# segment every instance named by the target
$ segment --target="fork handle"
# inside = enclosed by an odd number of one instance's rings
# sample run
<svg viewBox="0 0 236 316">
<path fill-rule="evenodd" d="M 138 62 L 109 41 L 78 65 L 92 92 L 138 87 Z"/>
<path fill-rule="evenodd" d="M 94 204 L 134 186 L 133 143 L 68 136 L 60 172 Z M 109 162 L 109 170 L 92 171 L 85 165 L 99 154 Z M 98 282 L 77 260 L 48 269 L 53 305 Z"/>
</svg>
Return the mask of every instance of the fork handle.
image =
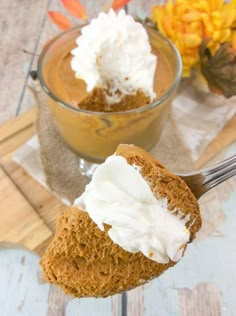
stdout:
<svg viewBox="0 0 236 316">
<path fill-rule="evenodd" d="M 198 199 L 205 193 L 216 186 L 230 178 L 236 175 L 236 155 L 235 155 L 211 167 L 202 170 L 197 172 L 191 173 L 185 175 L 181 175 L 181 177 L 186 183 L 190 188 L 193 193 L 196 197 Z"/>
</svg>

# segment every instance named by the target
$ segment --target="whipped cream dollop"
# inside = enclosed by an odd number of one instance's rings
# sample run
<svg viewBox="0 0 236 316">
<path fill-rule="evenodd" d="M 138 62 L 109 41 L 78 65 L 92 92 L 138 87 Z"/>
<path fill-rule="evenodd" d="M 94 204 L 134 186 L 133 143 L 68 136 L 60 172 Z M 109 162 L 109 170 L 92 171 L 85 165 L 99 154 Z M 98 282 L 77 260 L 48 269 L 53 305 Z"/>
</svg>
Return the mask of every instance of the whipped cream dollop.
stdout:
<svg viewBox="0 0 236 316">
<path fill-rule="evenodd" d="M 190 236 L 190 232 L 185 225 L 189 217 L 178 216 L 169 211 L 166 199 L 157 199 L 152 192 L 148 183 L 141 174 L 138 167 L 129 165 L 127 161 L 124 157 L 114 155 L 107 158 L 107 160 L 97 168 L 90 183 L 86 187 L 85 191 L 82 196 L 75 200 L 74 205 L 87 212 L 92 220 L 97 224 L 100 230 L 104 230 L 104 223 L 111 226 L 108 232 L 111 239 L 125 250 L 134 253 L 141 251 L 146 256 L 151 259 L 160 263 L 168 263 L 170 259 L 175 262 L 179 261 L 183 254 L 186 244 L 189 240 Z"/>
<path fill-rule="evenodd" d="M 82 28 L 81 34 L 76 41 L 78 47 L 71 51 L 73 57 L 71 62 L 71 66 L 77 78 L 84 80 L 87 85 L 87 91 L 91 92 L 95 87 L 104 89 L 108 104 L 114 104 L 120 102 L 125 95 L 135 95 L 139 89 L 152 101 L 155 97 L 153 86 L 154 77 L 157 60 L 157 57 L 152 54 L 147 33 L 143 26 L 122 10 L 117 14 L 111 9 L 108 14 L 101 13 L 86 26 Z"/>
</svg>

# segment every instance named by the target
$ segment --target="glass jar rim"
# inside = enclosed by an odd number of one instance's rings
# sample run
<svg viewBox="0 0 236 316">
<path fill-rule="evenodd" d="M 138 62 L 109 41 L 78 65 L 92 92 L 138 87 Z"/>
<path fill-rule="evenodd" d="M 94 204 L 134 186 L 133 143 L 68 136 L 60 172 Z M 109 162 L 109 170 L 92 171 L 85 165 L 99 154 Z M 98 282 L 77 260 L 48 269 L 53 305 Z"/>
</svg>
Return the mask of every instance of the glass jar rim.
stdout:
<svg viewBox="0 0 236 316">
<path fill-rule="evenodd" d="M 102 116 L 110 114 L 115 115 L 137 113 L 141 113 L 145 111 L 153 108 L 164 102 L 168 97 L 172 95 L 179 83 L 181 79 L 182 73 L 182 60 L 179 52 L 175 45 L 168 39 L 156 30 L 147 25 L 143 26 L 151 31 L 156 32 L 156 35 L 164 41 L 171 49 L 174 53 L 176 57 L 177 63 L 177 68 L 175 76 L 173 82 L 166 92 L 160 97 L 151 102 L 146 105 L 136 108 L 125 111 L 108 112 L 100 111 L 102 112 L 88 110 L 77 108 L 62 100 L 53 93 L 46 83 L 44 79 L 43 72 L 43 62 L 46 55 L 51 46 L 64 35 L 86 26 L 88 24 L 84 24 L 73 27 L 68 30 L 61 33 L 52 39 L 44 48 L 39 56 L 37 69 L 38 77 L 40 83 L 44 91 L 55 101 L 61 106 L 70 110 L 77 113 L 81 113 L 85 114 L 90 115 Z"/>
</svg>

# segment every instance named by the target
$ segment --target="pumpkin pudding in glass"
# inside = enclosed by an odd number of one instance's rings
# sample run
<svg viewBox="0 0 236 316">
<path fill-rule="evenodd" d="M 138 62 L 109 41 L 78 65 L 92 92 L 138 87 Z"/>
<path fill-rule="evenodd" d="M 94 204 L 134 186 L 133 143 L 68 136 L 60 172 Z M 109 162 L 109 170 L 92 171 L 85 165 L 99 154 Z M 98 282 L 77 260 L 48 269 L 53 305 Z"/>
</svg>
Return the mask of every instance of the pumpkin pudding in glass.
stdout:
<svg viewBox="0 0 236 316">
<path fill-rule="evenodd" d="M 48 95 L 48 103 L 58 128 L 62 136 L 71 149 L 78 154 L 81 158 L 91 162 L 101 162 L 115 151 L 118 144 L 123 143 L 137 145 L 149 151 L 159 139 L 167 113 L 179 83 L 182 70 L 180 57 L 173 45 L 155 30 L 136 21 L 122 10 L 117 14 L 111 9 L 108 14 L 101 13 L 87 25 L 79 26 L 61 34 L 51 41 L 43 51 L 39 59 L 38 72 L 41 84 Z"/>
</svg>

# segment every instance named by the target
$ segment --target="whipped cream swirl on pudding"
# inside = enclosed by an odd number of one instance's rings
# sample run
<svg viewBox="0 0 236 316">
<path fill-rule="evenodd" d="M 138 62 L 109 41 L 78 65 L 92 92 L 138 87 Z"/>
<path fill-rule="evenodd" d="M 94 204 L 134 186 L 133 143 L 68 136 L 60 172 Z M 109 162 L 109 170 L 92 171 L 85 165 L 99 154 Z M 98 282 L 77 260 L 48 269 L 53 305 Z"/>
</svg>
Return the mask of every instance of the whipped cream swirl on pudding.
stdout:
<svg viewBox="0 0 236 316">
<path fill-rule="evenodd" d="M 97 18 L 93 19 L 90 24 L 82 28 L 81 34 L 76 41 L 78 47 L 72 50 L 73 57 L 71 62 L 71 66 L 77 78 L 84 80 L 87 85 L 87 91 L 90 92 L 95 88 L 101 88 L 104 90 L 108 104 L 114 104 L 120 102 L 125 95 L 135 95 L 140 89 L 151 101 L 156 97 L 153 87 L 153 83 L 157 60 L 157 57 L 152 54 L 150 45 L 147 33 L 143 26 L 122 10 L 117 14 L 111 9 L 108 14 L 100 13 Z"/>
<path fill-rule="evenodd" d="M 158 199 L 153 193 L 148 183 L 143 177 L 139 171 L 140 167 L 129 165 L 125 157 L 119 156 L 109 156 L 106 161 L 97 168 L 90 183 L 86 187 L 85 192 L 76 200 L 74 204 L 84 211 L 87 211 L 90 217 L 98 226 L 100 230 L 104 230 L 104 223 L 111 226 L 108 233 L 113 242 L 117 244 L 125 250 L 134 253 L 141 251 L 144 255 L 153 260 L 163 264 L 168 263 L 170 259 L 175 262 L 179 261 L 183 255 L 186 243 L 189 243 L 190 233 L 185 225 L 189 218 L 184 218 L 173 213 L 168 210 L 167 199 Z"/>
</svg>

